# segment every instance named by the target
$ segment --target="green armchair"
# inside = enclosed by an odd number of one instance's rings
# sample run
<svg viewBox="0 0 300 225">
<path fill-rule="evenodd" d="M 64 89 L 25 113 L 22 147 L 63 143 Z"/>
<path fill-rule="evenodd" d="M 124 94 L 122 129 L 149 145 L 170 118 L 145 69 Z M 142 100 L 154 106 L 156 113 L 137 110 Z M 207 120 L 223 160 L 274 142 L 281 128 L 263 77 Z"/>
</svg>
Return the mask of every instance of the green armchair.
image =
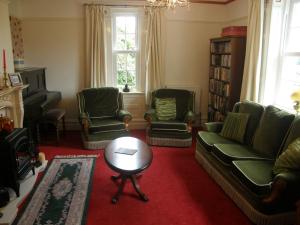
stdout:
<svg viewBox="0 0 300 225">
<path fill-rule="evenodd" d="M 151 93 L 151 98 L 150 109 L 145 113 L 144 118 L 148 123 L 147 130 L 146 139 L 148 144 L 152 145 L 165 146 L 186 147 L 192 145 L 192 129 L 191 125 L 195 119 L 194 110 L 195 93 L 191 91 L 178 89 L 169 89 L 165 88 L 156 90 Z M 168 120 L 159 120 L 157 113 L 156 103 L 156 99 L 168 99 L 176 99 L 176 115 L 174 119 Z"/>
<path fill-rule="evenodd" d="M 123 109 L 123 99 L 122 95 L 117 88 L 107 87 L 101 88 L 95 88 L 85 89 L 78 93 L 77 96 L 79 111 L 79 121 L 81 125 L 82 129 L 82 136 L 84 148 L 89 149 L 98 149 L 105 148 L 108 143 L 112 140 L 116 138 L 125 136 L 129 136 L 128 125 L 132 118 L 131 114 Z"/>
</svg>

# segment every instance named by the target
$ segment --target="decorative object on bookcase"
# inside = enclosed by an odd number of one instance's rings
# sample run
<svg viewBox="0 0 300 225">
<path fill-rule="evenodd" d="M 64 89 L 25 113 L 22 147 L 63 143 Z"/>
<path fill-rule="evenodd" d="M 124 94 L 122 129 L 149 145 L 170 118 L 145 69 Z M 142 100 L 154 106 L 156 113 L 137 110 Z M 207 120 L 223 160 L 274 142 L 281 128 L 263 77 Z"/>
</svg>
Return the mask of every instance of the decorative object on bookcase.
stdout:
<svg viewBox="0 0 300 225">
<path fill-rule="evenodd" d="M 296 112 L 296 114 L 299 114 L 300 110 L 300 89 L 292 93 L 291 98 L 293 100 L 294 104 L 294 108 Z"/>
<path fill-rule="evenodd" d="M 247 34 L 247 26 L 228 26 L 230 27 L 226 27 L 222 29 L 222 31 L 221 36 L 224 37 L 245 37 Z"/>
<path fill-rule="evenodd" d="M 223 121 L 225 117 L 227 112 L 232 110 L 233 105 L 239 100 L 242 80 L 243 72 L 246 39 L 243 37 L 223 37 L 219 38 L 214 38 L 210 40 L 210 59 L 209 82 L 209 97 L 208 101 L 209 105 L 208 110 L 208 121 Z"/>
</svg>

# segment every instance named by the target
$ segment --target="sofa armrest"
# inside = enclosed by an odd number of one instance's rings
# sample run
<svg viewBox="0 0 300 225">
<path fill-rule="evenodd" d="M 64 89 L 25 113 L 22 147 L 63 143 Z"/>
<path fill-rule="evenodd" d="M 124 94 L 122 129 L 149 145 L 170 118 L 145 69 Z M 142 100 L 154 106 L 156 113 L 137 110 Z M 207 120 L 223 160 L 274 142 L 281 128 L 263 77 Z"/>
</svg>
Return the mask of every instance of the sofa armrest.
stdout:
<svg viewBox="0 0 300 225">
<path fill-rule="evenodd" d="M 203 124 L 205 125 L 205 130 L 211 132 L 217 133 L 221 132 L 223 126 L 223 122 L 211 122 Z"/>
<path fill-rule="evenodd" d="M 262 202 L 269 205 L 277 202 L 281 199 L 287 199 L 287 198 L 295 202 L 300 198 L 299 190 L 300 186 L 300 171 L 287 171 L 277 174 L 274 178 L 271 187 L 271 192 L 269 195 L 262 199 Z"/>
<path fill-rule="evenodd" d="M 132 120 L 132 115 L 127 111 L 123 110 L 119 110 L 117 114 L 117 119 L 124 122 L 126 127 L 127 129 L 128 127 L 129 122 Z"/>
<path fill-rule="evenodd" d="M 156 121 L 157 119 L 157 118 L 156 114 L 155 109 L 149 109 L 146 113 L 145 111 L 144 118 L 148 123 L 149 124 L 151 124 L 152 121 Z"/>
</svg>

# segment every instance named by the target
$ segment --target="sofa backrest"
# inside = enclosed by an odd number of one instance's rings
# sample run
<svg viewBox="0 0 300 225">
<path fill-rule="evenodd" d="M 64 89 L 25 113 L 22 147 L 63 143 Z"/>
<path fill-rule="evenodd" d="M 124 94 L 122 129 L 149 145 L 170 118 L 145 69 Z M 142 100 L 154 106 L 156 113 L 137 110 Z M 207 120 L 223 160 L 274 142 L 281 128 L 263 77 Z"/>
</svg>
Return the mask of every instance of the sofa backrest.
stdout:
<svg viewBox="0 0 300 225">
<path fill-rule="evenodd" d="M 176 119 L 179 120 L 183 120 L 186 114 L 189 110 L 194 111 L 194 92 L 188 90 L 178 89 L 174 89 L 164 88 L 162 89 L 158 89 L 152 92 L 151 99 L 151 108 L 155 109 L 155 98 L 175 98 L 176 100 Z"/>
<path fill-rule="evenodd" d="M 246 144 L 248 145 L 252 145 L 253 141 L 253 138 L 260 121 L 261 118 L 264 111 L 264 107 L 261 105 L 260 104 L 249 101 L 244 101 L 239 103 L 238 112 L 240 113 L 244 113 L 249 114 L 249 117 L 246 130 L 245 133 L 245 137 L 244 139 Z"/>
<path fill-rule="evenodd" d="M 118 110 L 120 110 L 122 106 L 122 102 L 120 102 L 121 97 L 118 89 L 117 88 L 109 87 L 105 87 L 101 88 L 91 88 L 82 90 L 78 95 L 78 96 L 80 111 L 86 113 L 89 117 L 98 118 L 102 118 L 115 117 Z"/>
<path fill-rule="evenodd" d="M 300 137 L 300 116 L 296 116 L 294 120 L 291 125 L 291 126 L 284 143 L 283 148 L 282 150 L 285 151 L 288 147 L 288 145 L 292 143 L 295 140 Z"/>
<path fill-rule="evenodd" d="M 253 148 L 258 152 L 267 156 L 275 159 L 285 138 L 286 134 L 290 127 L 294 119 L 295 115 L 289 113 L 283 110 L 277 108 L 273 106 L 267 106 L 262 116 L 257 129 L 254 136 L 253 144 Z"/>
</svg>

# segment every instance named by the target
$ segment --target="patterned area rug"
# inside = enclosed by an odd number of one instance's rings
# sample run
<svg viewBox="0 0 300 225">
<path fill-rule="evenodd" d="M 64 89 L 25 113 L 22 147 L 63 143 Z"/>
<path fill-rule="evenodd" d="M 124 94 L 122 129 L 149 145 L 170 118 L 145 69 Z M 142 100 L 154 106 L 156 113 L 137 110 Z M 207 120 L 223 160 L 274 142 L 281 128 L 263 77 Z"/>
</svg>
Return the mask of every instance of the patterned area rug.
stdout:
<svg viewBox="0 0 300 225">
<path fill-rule="evenodd" d="M 28 204 L 15 220 L 14 225 L 76 225 L 85 224 L 87 207 L 88 205 L 92 178 L 96 156 L 59 156 L 52 160 L 52 161 L 40 183 L 32 193 L 28 200 Z"/>
</svg>

